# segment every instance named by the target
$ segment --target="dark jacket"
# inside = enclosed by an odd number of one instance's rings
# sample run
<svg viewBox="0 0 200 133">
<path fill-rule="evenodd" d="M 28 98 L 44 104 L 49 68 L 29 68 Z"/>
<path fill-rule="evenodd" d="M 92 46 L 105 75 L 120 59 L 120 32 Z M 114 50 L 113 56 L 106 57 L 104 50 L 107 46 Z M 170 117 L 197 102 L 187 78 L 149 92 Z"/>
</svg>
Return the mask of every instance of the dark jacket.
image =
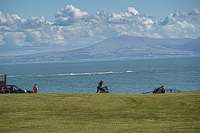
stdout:
<svg viewBox="0 0 200 133">
<path fill-rule="evenodd" d="M 103 82 L 99 82 L 98 86 L 97 87 L 97 92 L 96 92 L 97 94 L 102 87 L 103 85 Z"/>
</svg>

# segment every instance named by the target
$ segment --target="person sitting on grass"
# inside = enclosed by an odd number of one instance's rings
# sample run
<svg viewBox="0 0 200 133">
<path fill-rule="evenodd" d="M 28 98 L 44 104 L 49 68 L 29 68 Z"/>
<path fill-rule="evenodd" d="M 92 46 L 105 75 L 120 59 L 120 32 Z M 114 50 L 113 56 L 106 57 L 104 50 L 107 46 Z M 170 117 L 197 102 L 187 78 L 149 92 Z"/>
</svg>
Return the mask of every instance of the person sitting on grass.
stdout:
<svg viewBox="0 0 200 133">
<path fill-rule="evenodd" d="M 154 89 L 153 93 L 165 93 L 165 89 L 163 85 L 161 87 L 157 88 Z"/>
</svg>

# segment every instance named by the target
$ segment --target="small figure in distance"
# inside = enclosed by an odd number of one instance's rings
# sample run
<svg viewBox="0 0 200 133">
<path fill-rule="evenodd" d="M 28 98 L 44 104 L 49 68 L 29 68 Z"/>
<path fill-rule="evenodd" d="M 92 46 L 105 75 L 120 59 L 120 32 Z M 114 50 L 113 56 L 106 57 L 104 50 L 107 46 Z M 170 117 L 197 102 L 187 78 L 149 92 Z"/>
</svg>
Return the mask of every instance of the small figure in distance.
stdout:
<svg viewBox="0 0 200 133">
<path fill-rule="evenodd" d="M 163 85 L 161 87 L 157 88 L 154 88 L 156 89 L 152 92 L 155 93 L 165 93 L 165 89 Z"/>
<path fill-rule="evenodd" d="M 36 84 L 35 84 L 33 88 L 34 93 L 37 93 L 38 92 L 38 88 Z"/>
<path fill-rule="evenodd" d="M 165 87 L 163 85 L 159 88 L 161 89 L 161 93 L 165 93 Z"/>
<path fill-rule="evenodd" d="M 97 88 L 97 92 L 95 93 L 98 93 L 101 88 L 102 90 L 103 84 L 103 80 L 101 80 L 98 85 Z"/>
</svg>

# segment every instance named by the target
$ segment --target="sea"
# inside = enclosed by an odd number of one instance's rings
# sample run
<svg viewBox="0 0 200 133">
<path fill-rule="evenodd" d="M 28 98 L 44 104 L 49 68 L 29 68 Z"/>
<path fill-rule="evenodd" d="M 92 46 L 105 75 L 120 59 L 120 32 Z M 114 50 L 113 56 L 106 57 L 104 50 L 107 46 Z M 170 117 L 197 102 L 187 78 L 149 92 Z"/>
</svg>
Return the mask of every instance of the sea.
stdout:
<svg viewBox="0 0 200 133">
<path fill-rule="evenodd" d="M 124 60 L 102 61 L 92 61 L 74 62 L 52 63 L 40 63 L 18 64 L 0 64 L 0 74 L 7 74 L 7 84 L 15 85 L 20 87 L 21 89 L 32 90 L 35 83 L 37 85 L 39 89 L 38 93 L 96 93 L 98 83 L 103 80 L 103 85 L 108 87 L 110 93 L 142 93 L 152 91 L 156 88 L 162 85 L 167 89 L 175 89 L 181 91 L 187 91 L 200 90 L 200 57 L 194 57 L 190 58 L 179 58 L 157 59 L 144 59 Z"/>
</svg>

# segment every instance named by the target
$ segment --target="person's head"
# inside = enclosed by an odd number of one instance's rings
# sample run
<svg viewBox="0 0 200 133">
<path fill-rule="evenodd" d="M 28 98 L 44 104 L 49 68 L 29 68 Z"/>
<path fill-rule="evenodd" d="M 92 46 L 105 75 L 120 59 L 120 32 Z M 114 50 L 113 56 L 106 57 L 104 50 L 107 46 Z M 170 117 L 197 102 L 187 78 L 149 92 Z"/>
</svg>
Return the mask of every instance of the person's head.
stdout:
<svg viewBox="0 0 200 133">
<path fill-rule="evenodd" d="M 103 83 L 103 80 L 100 81 Z"/>
<path fill-rule="evenodd" d="M 36 87 L 36 84 L 35 85 Z"/>
</svg>

